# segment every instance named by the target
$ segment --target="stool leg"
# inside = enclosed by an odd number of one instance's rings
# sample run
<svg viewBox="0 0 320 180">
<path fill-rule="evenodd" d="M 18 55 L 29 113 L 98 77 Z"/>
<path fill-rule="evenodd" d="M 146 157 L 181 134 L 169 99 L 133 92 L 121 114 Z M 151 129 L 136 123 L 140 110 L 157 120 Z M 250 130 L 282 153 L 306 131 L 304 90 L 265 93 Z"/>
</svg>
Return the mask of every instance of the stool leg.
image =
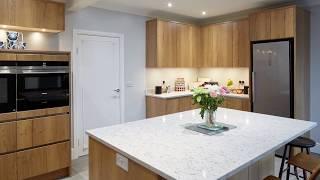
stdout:
<svg viewBox="0 0 320 180">
<path fill-rule="evenodd" d="M 280 180 L 282 177 L 284 165 L 285 162 L 287 149 L 288 145 L 285 145 L 284 152 L 283 153 L 280 169 L 278 178 L 279 176 Z"/>
<path fill-rule="evenodd" d="M 291 166 L 288 162 L 287 175 L 286 180 L 289 180 Z M 290 160 L 292 151 L 292 147 L 290 145 L 289 149 L 289 153 L 288 160 Z"/>
<path fill-rule="evenodd" d="M 305 170 L 303 170 L 303 179 L 306 180 L 307 180 L 307 174 Z M 307 154 L 310 154 L 310 150 L 311 149 L 307 148 L 306 149 Z"/>
</svg>

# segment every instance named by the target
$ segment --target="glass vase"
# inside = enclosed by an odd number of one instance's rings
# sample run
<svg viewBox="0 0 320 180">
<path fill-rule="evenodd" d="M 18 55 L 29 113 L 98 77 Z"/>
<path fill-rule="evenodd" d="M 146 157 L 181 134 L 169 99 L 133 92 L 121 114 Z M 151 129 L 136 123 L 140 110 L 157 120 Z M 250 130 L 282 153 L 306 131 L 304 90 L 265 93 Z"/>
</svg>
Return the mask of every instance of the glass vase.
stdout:
<svg viewBox="0 0 320 180">
<path fill-rule="evenodd" d="M 206 110 L 205 113 L 204 117 L 206 122 L 206 126 L 210 128 L 215 127 L 216 123 L 216 111 L 214 111 Z"/>
</svg>

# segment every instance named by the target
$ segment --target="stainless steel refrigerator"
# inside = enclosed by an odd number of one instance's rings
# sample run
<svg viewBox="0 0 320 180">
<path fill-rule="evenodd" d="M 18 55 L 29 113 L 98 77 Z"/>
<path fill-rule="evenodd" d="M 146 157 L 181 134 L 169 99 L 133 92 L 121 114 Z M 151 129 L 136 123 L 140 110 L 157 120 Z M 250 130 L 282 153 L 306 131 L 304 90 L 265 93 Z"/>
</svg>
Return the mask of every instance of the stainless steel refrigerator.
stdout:
<svg viewBox="0 0 320 180">
<path fill-rule="evenodd" d="M 294 100 L 293 96 L 294 90 L 293 85 L 294 81 L 293 80 L 294 76 L 293 71 L 293 40 L 290 39 L 286 40 L 270 41 L 266 41 L 256 42 L 252 43 L 252 108 L 253 112 L 284 117 L 294 117 L 294 111 L 293 102 Z"/>
</svg>

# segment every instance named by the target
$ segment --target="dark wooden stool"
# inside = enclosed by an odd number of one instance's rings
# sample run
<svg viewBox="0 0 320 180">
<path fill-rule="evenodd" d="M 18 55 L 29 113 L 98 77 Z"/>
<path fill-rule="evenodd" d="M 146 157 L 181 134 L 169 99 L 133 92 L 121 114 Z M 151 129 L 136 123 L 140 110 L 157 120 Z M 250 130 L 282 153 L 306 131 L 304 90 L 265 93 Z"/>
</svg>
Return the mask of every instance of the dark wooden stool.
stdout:
<svg viewBox="0 0 320 180">
<path fill-rule="evenodd" d="M 279 174 L 278 178 L 279 177 L 281 179 L 283 173 L 284 165 L 285 161 L 287 157 L 287 151 L 289 147 L 289 151 L 288 158 L 289 160 L 292 153 L 292 148 L 300 148 L 303 153 L 305 149 L 308 155 L 309 153 L 310 155 L 310 148 L 316 146 L 316 142 L 308 138 L 304 137 L 298 137 L 286 145 L 285 146 L 284 152 L 282 158 Z M 287 179 L 289 179 L 290 171 L 290 166 L 288 163 L 287 174 Z M 306 177 L 306 172 L 307 171 L 303 170 L 304 176 L 304 180 Z M 296 167 L 294 167 L 295 174 L 297 177 L 297 171 Z"/>
<path fill-rule="evenodd" d="M 311 173 L 309 180 L 316 180 L 316 178 L 320 176 L 320 158 L 315 156 L 304 153 L 299 153 L 299 154 L 293 157 L 288 160 L 288 164 L 289 166 L 293 165 L 292 166 L 300 168 L 306 171 Z M 269 176 L 263 180 L 279 180 L 282 178 L 278 178 L 274 176 Z M 287 180 L 289 176 L 289 175 L 287 172 Z M 306 175 L 304 178 L 306 179 Z"/>
</svg>

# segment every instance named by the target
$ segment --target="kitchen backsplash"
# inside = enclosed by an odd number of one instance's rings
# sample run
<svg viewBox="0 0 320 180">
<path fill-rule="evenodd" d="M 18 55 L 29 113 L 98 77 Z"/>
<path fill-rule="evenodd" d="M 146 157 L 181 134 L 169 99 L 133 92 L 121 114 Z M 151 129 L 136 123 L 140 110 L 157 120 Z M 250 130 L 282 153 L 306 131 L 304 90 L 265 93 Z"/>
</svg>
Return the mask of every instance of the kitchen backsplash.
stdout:
<svg viewBox="0 0 320 180">
<path fill-rule="evenodd" d="M 249 83 L 249 68 L 203 68 L 199 69 L 193 68 L 146 68 L 146 85 L 147 89 L 154 89 L 154 86 L 161 85 L 163 80 L 167 82 L 165 83 L 173 89 L 176 78 L 184 78 L 187 88 L 190 83 L 197 81 L 197 77 L 202 77 L 209 78 L 213 81 L 217 81 L 221 85 L 226 85 L 227 80 L 229 79 L 233 80 L 235 85 L 237 85 L 239 80 L 244 80 L 246 85 L 250 84 Z"/>
</svg>

